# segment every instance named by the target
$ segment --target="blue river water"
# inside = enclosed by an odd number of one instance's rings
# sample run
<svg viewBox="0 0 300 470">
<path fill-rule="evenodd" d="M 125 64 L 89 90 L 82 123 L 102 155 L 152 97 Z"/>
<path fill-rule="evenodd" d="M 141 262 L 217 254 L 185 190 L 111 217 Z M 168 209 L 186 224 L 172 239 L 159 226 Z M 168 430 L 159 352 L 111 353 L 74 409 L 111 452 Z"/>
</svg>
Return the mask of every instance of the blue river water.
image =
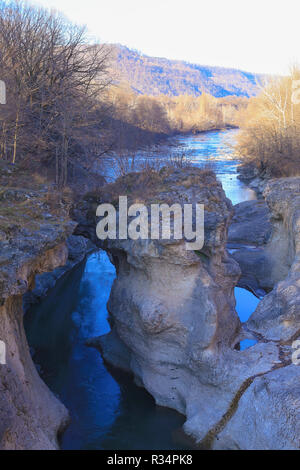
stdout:
<svg viewBox="0 0 300 470">
<path fill-rule="evenodd" d="M 240 162 L 233 152 L 233 148 L 238 130 L 232 129 L 233 130 L 213 131 L 202 133 L 195 135 L 179 137 L 178 142 L 182 145 L 188 159 L 196 166 L 204 167 L 206 166 L 210 168 L 214 171 L 221 182 L 224 190 L 228 198 L 235 204 L 247 200 L 256 199 L 255 192 L 249 188 L 237 178 L 237 168 Z"/>
<path fill-rule="evenodd" d="M 106 304 L 115 275 L 115 270 L 104 252 L 98 252 L 89 256 L 87 260 L 60 279 L 48 296 L 26 313 L 24 320 L 26 332 L 32 355 L 41 376 L 50 388 L 70 410 L 71 423 L 61 439 L 61 448 L 66 449 L 107 449 L 111 450 L 168 449 L 190 449 L 192 445 L 182 433 L 183 416 L 172 410 L 156 406 L 151 396 L 144 390 L 136 386 L 130 377 L 106 367 L 98 351 L 85 345 L 87 339 L 107 333 L 110 328 L 107 319 Z M 231 145 L 235 139 L 236 130 L 204 133 L 197 136 L 180 137 L 180 142 L 185 148 L 189 159 L 197 166 L 208 164 L 217 174 L 228 197 L 235 203 L 254 198 L 254 193 L 248 189 L 237 179 L 236 171 L 239 161 L 233 158 Z M 246 321 L 257 305 L 258 299 L 243 289 L 236 288 L 237 311 L 242 321 Z M 249 342 L 241 347 L 252 346 Z"/>
</svg>

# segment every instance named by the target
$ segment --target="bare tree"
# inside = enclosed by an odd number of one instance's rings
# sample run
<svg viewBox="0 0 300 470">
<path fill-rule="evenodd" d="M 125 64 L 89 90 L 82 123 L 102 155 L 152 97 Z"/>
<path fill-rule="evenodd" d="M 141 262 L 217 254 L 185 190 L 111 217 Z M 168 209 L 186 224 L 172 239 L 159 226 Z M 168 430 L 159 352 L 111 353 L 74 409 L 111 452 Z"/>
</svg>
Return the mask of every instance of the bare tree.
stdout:
<svg viewBox="0 0 300 470">
<path fill-rule="evenodd" d="M 69 163 L 75 164 L 76 159 L 82 159 L 82 148 L 90 144 L 95 150 L 94 137 L 100 140 L 101 126 L 99 98 L 110 82 L 107 70 L 110 51 L 107 47 L 87 44 L 85 28 L 74 26 L 57 13 L 51 13 L 44 9 L 32 7 L 22 2 L 10 2 L 0 1 L 0 70 L 8 86 L 8 97 L 10 105 L 6 108 L 1 117 L 2 130 L 1 145 L 1 155 L 14 163 L 18 160 L 32 161 L 37 159 L 51 168 L 56 168 L 56 181 L 61 187 L 67 183 Z"/>
</svg>

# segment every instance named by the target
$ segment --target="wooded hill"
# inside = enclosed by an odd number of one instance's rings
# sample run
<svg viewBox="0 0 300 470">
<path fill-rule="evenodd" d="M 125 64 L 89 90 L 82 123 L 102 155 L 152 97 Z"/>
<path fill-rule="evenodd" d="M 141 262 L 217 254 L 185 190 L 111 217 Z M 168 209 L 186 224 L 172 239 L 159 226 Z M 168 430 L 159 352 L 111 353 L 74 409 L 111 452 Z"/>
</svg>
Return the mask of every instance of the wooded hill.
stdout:
<svg viewBox="0 0 300 470">
<path fill-rule="evenodd" d="M 206 66 L 188 63 L 189 62 L 171 60 L 162 58 L 149 57 L 138 52 L 121 45 L 109 45 L 113 50 L 112 68 L 116 82 L 126 82 L 136 91 L 142 94 L 152 95 L 156 96 L 162 94 L 170 96 L 187 95 L 200 96 L 203 91 L 215 97 L 225 97 L 231 95 L 235 95 L 241 97 L 251 97 L 256 95 L 259 90 L 257 83 L 261 83 L 266 77 L 262 75 L 246 72 L 240 70 L 220 67 Z"/>
</svg>

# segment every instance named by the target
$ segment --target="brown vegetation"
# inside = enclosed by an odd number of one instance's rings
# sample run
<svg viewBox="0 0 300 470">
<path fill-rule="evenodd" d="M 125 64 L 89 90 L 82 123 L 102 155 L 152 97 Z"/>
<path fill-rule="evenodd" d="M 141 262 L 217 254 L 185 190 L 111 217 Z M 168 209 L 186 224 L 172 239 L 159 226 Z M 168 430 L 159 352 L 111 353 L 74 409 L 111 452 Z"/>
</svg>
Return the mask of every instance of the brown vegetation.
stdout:
<svg viewBox="0 0 300 470">
<path fill-rule="evenodd" d="M 152 147 L 158 143 L 162 154 L 167 153 L 176 166 L 182 166 L 185 162 L 185 155 L 175 155 L 171 149 L 166 149 L 161 146 L 167 137 L 177 134 L 190 133 L 196 133 L 209 130 L 237 126 L 240 111 L 247 106 L 247 99 L 233 96 L 222 98 L 217 98 L 205 93 L 198 97 L 187 95 L 169 97 L 164 95 L 154 96 L 141 95 L 133 91 L 128 84 L 111 85 L 106 91 L 103 98 L 107 113 L 105 125 L 110 146 L 115 175 L 122 175 L 143 168 L 143 163 L 152 166 L 157 166 L 156 150 Z M 142 162 L 142 158 L 135 158 L 141 150 L 147 150 L 147 162 Z"/>
<path fill-rule="evenodd" d="M 238 119 L 239 111 L 247 106 L 247 99 L 233 96 L 222 98 L 217 98 L 203 92 L 201 96 L 195 97 L 191 95 L 182 95 L 174 97 L 169 97 L 164 95 L 154 96 L 141 95 L 136 93 L 126 84 L 110 87 L 107 98 L 112 107 L 114 118 L 135 126 L 140 129 L 156 134 L 195 133 L 212 129 L 221 128 L 238 125 Z"/>
<path fill-rule="evenodd" d="M 169 125 L 173 132 L 180 133 L 195 133 L 213 129 L 229 127 L 238 125 L 238 115 L 240 110 L 246 106 L 247 102 L 247 98 L 240 98 L 233 96 L 222 98 L 216 98 L 211 95 L 203 92 L 200 97 L 194 97 L 190 95 L 183 95 L 176 97 L 171 97 L 161 96 L 156 99 L 166 111 L 168 119 Z"/>
<path fill-rule="evenodd" d="M 241 119 L 240 126 L 242 130 L 238 139 L 237 149 L 242 158 L 248 161 L 253 162 L 258 166 L 261 171 L 267 171 L 270 175 L 275 177 L 300 175 L 300 105 L 295 101 L 298 85 L 296 81 L 300 79 L 300 71 L 295 68 L 292 72 L 290 76 L 270 81 L 262 91 L 259 96 L 251 99 L 248 106 Z"/>
<path fill-rule="evenodd" d="M 129 173 L 120 177 L 115 182 L 105 185 L 99 192 L 87 194 L 87 199 L 97 200 L 99 202 L 108 202 L 113 204 L 118 208 L 119 200 L 119 196 L 127 196 L 130 203 L 146 203 L 146 204 L 167 202 L 166 203 L 172 204 L 172 188 L 177 184 L 181 187 L 190 188 L 205 183 L 206 187 L 217 186 L 221 184 L 217 182 L 214 171 L 204 168 L 187 167 L 184 169 L 180 169 L 168 164 L 160 169 L 146 168 L 142 171 Z"/>
</svg>

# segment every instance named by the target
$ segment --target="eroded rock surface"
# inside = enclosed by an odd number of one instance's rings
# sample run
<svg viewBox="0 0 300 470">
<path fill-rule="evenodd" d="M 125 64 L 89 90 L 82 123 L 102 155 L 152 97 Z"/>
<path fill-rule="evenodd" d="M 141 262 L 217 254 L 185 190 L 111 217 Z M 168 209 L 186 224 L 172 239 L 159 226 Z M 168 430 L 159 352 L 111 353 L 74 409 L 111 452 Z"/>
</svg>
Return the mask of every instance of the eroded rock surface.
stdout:
<svg viewBox="0 0 300 470">
<path fill-rule="evenodd" d="M 240 203 L 234 206 L 234 216 L 229 229 L 228 240 L 228 248 L 231 255 L 237 262 L 241 269 L 242 274 L 238 282 L 238 286 L 245 288 L 254 292 L 259 296 L 266 291 L 270 291 L 273 287 L 277 280 L 273 278 L 273 260 L 266 249 L 267 244 L 270 238 L 272 232 L 271 213 L 265 200 L 251 200 Z"/>
<path fill-rule="evenodd" d="M 89 239 L 79 236 L 71 235 L 67 238 L 66 242 L 68 253 L 68 257 L 65 264 L 56 268 L 52 271 L 36 275 L 34 289 L 28 291 L 23 297 L 23 304 L 25 313 L 29 307 L 44 298 L 55 285 L 58 280 L 82 261 L 90 253 L 96 249 L 95 245 Z"/>
<path fill-rule="evenodd" d="M 268 169 L 263 167 L 264 166 L 259 165 L 255 162 L 248 162 L 250 163 L 241 164 L 238 168 L 238 178 L 245 183 L 252 189 L 254 190 L 259 198 L 263 197 L 263 193 L 266 186 L 268 182 L 272 177 L 271 173 Z"/>
<path fill-rule="evenodd" d="M 273 290 L 262 300 L 248 322 L 248 327 L 268 339 L 287 343 L 300 336 L 300 178 L 287 178 L 270 182 L 266 189 L 265 196 L 272 213 L 273 231 L 270 241 L 266 249 L 272 255 L 273 263 L 273 270 L 279 279 Z"/>
<path fill-rule="evenodd" d="M 265 200 L 250 200 L 234 205 L 234 215 L 229 228 L 228 239 L 228 245 L 233 248 L 240 245 L 251 246 L 261 246 L 266 244 L 269 240 L 271 234 L 272 228 L 270 221 L 270 212 Z"/>
<path fill-rule="evenodd" d="M 65 241 L 74 229 L 74 224 L 63 218 L 63 214 L 59 217 L 46 211 L 42 193 L 38 192 L 5 188 L 2 192 L 0 188 L 0 320 L 0 340 L 6 344 L 6 364 L 0 364 L 0 449 L 58 449 L 57 435 L 68 423 L 68 412 L 41 380 L 31 359 L 23 327 L 22 295 L 33 286 L 36 273 L 51 271 L 67 262 L 68 252 Z"/>
<path fill-rule="evenodd" d="M 241 397 L 237 411 L 223 431 L 218 434 L 213 446 L 214 449 L 259 450 L 300 450 L 300 406 L 299 402 L 300 390 L 300 367 L 293 364 L 256 378 Z"/>
<path fill-rule="evenodd" d="M 274 371 L 257 376 L 251 381 L 239 401 L 234 415 L 218 433 L 213 445 L 214 449 L 295 449 L 299 450 L 300 446 L 300 384 L 300 368 L 296 361 L 292 361 L 294 354 L 296 359 L 299 355 L 293 346 L 293 341 L 300 337 L 300 184 L 300 178 L 287 178 L 270 182 L 265 191 L 265 197 L 271 212 L 273 229 L 269 242 L 265 248 L 272 258 L 272 269 L 281 280 L 276 284 L 271 292 L 262 299 L 256 310 L 244 326 L 267 344 L 276 344 L 280 350 L 280 360 Z"/>
<path fill-rule="evenodd" d="M 242 329 L 236 312 L 233 291 L 240 275 L 238 265 L 228 254 L 226 248 L 228 228 L 233 214 L 233 209 L 213 173 L 194 169 L 164 170 L 148 186 L 140 184 L 142 176 L 129 175 L 108 188 L 106 194 L 90 195 L 86 202 L 91 207 L 90 218 L 84 218 L 85 210 L 80 212 L 81 221 L 77 232 L 95 239 L 95 210 L 98 203 L 109 200 L 116 202 L 118 195 L 128 195 L 131 200 L 143 202 L 148 205 L 152 202 L 184 203 L 193 202 L 203 203 L 205 207 L 205 245 L 199 252 L 186 251 L 185 240 L 108 240 L 101 243 L 116 267 L 117 274 L 108 303 L 112 332 L 93 341 L 101 350 L 106 361 L 133 373 L 137 383 L 145 388 L 153 395 L 157 404 L 173 408 L 186 415 L 185 431 L 196 439 L 201 447 L 209 448 L 234 415 L 241 397 L 255 378 L 271 371 L 282 364 L 279 347 L 275 343 L 260 341 L 254 346 L 243 351 L 236 350 L 235 345 L 243 338 L 247 337 L 247 331 Z M 132 194 L 130 180 L 144 189 L 140 194 Z"/>
<path fill-rule="evenodd" d="M 298 188 L 299 184 L 299 178 L 284 178 L 271 181 L 266 187 L 264 192 L 265 200 L 249 201 L 234 206 L 235 214 L 229 230 L 228 247 L 230 253 L 240 266 L 242 273 L 238 285 L 258 293 L 262 291 L 270 292 L 279 282 L 287 278 L 295 258 L 294 237 L 297 230 L 296 223 L 292 222 L 292 217 L 297 217 L 296 210 L 299 204 Z"/>
</svg>

